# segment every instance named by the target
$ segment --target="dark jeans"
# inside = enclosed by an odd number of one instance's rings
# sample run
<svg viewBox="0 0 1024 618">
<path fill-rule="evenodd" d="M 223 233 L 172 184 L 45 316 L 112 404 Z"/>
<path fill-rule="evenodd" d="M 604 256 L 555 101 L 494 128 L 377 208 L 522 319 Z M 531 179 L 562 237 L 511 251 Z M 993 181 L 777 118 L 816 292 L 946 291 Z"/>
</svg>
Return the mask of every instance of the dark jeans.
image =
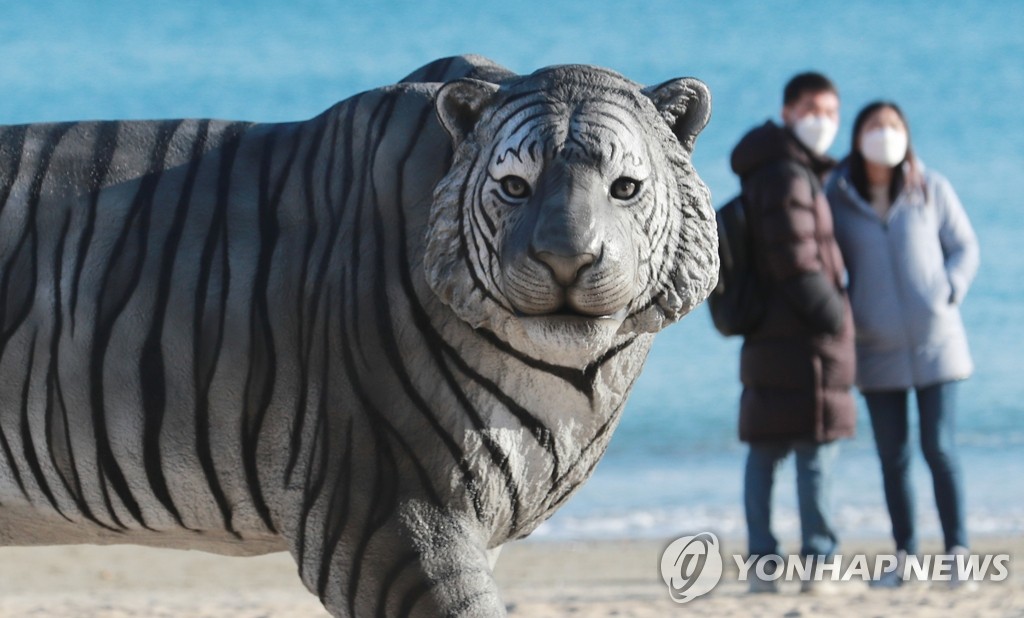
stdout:
<svg viewBox="0 0 1024 618">
<path fill-rule="evenodd" d="M 947 382 L 916 389 L 920 424 L 920 440 L 924 457 L 931 471 L 937 508 L 947 550 L 957 546 L 967 547 L 962 480 L 954 443 L 956 382 Z M 893 534 L 898 549 L 914 555 L 918 550 L 918 540 L 915 529 L 914 494 L 910 472 L 911 454 L 908 417 L 908 390 L 864 392 L 869 411 L 876 444 L 881 463 L 885 495 L 892 524 Z"/>
<path fill-rule="evenodd" d="M 751 556 L 779 555 L 779 544 L 771 529 L 771 502 L 776 471 L 790 453 L 794 453 L 796 462 L 798 505 L 801 523 L 801 555 L 830 557 L 836 549 L 837 539 L 830 522 L 829 511 L 830 476 L 838 450 L 838 442 L 823 444 L 806 441 L 792 441 L 772 443 L 751 443 L 745 469 L 744 498 L 748 537 L 748 549 Z"/>
</svg>

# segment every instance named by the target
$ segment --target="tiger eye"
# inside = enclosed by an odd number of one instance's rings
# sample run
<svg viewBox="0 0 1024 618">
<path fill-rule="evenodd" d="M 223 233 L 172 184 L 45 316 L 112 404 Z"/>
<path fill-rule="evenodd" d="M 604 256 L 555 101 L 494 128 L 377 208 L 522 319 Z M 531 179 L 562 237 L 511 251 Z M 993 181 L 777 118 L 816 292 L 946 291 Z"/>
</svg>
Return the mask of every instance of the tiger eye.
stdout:
<svg viewBox="0 0 1024 618">
<path fill-rule="evenodd" d="M 627 177 L 621 177 L 613 182 L 610 193 L 613 198 L 620 200 L 626 200 L 636 196 L 640 189 L 641 185 L 640 181 Z"/>
<path fill-rule="evenodd" d="M 520 177 L 509 175 L 500 180 L 502 190 L 509 198 L 520 199 L 527 197 L 530 192 L 530 187 L 527 181 Z"/>
</svg>

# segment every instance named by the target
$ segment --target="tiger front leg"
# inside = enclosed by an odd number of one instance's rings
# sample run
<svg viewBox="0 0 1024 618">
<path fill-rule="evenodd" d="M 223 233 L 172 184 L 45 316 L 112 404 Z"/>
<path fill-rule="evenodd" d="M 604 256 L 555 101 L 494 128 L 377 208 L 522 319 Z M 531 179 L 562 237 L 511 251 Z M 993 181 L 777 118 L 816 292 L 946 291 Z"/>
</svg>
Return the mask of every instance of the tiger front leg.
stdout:
<svg viewBox="0 0 1024 618">
<path fill-rule="evenodd" d="M 346 525 L 340 534 L 331 534 L 331 526 L 345 523 L 328 521 L 315 527 L 327 532 L 318 538 L 307 533 L 306 538 L 292 540 L 293 552 L 299 562 L 301 575 L 307 588 L 319 596 L 332 616 L 357 618 L 365 616 L 491 618 L 507 615 L 491 570 L 496 551 L 487 551 L 479 528 L 464 517 L 446 512 L 436 507 L 410 500 L 388 516 L 356 526 Z M 305 545 L 305 551 L 297 551 L 300 542 Z"/>
</svg>

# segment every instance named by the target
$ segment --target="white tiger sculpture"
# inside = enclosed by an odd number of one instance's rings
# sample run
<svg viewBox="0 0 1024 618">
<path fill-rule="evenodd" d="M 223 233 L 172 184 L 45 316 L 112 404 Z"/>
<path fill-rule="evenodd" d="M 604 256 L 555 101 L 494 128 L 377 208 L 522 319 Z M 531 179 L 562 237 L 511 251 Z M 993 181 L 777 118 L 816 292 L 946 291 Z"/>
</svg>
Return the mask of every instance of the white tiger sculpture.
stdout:
<svg viewBox="0 0 1024 618">
<path fill-rule="evenodd" d="M 42 124 L 0 128 L 0 544 L 133 543 L 243 555 L 289 550 L 304 582 L 335 616 L 498 616 L 506 613 L 492 576 L 490 559 L 504 542 L 528 535 L 586 481 L 604 451 L 656 331 L 679 319 L 707 296 L 717 279 L 717 236 L 708 192 L 690 163 L 695 139 L 710 117 L 710 94 L 697 79 L 679 79 L 646 89 L 610 71 L 587 66 L 560 66 L 519 77 L 477 56 L 433 62 L 397 85 L 359 94 L 306 123 L 254 124 L 203 120 Z"/>
</svg>

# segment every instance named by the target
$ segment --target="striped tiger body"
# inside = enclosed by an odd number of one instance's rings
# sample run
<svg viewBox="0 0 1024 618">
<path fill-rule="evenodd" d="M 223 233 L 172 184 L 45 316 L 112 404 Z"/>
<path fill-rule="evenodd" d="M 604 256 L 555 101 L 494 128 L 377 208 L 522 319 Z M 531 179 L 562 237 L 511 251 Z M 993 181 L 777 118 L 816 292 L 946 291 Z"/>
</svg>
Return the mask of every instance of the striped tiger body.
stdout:
<svg viewBox="0 0 1024 618">
<path fill-rule="evenodd" d="M 706 123 L 710 102 L 703 84 L 686 78 L 646 90 L 611 72 L 584 66 L 554 67 L 521 78 L 479 57 L 460 57 L 429 64 L 402 83 L 356 95 L 306 123 L 258 124 L 201 120 L 43 124 L 0 127 L 0 544 L 137 543 L 242 555 L 289 550 L 304 582 L 334 615 L 504 615 L 490 569 L 492 550 L 535 529 L 585 481 L 603 453 L 656 330 L 680 318 L 709 293 L 717 273 L 714 219 L 708 194 L 689 162 L 694 138 Z"/>
</svg>

